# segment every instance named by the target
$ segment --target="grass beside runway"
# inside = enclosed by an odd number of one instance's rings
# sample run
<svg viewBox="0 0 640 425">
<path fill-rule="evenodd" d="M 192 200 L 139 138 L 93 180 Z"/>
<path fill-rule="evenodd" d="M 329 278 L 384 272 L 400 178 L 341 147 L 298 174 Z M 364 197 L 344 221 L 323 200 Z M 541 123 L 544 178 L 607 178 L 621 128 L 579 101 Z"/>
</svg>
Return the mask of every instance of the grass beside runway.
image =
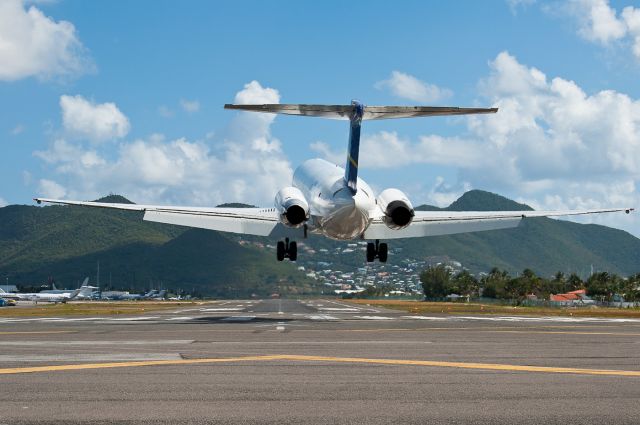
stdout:
<svg viewBox="0 0 640 425">
<path fill-rule="evenodd" d="M 207 304 L 204 302 L 189 302 L 181 301 L 177 302 L 165 301 L 128 301 L 124 302 L 102 301 L 89 301 L 87 302 L 71 302 L 54 304 L 54 303 L 23 304 L 13 307 L 6 307 L 0 308 L 0 317 L 49 317 L 72 316 L 84 316 L 135 315 L 141 315 L 161 311 L 173 310 L 177 308 L 201 306 Z"/>
<path fill-rule="evenodd" d="M 548 307 L 508 306 L 491 304 L 473 303 L 429 302 L 407 300 L 390 300 L 346 299 L 342 301 L 362 306 L 362 305 L 402 310 L 412 314 L 445 314 L 462 315 L 471 314 L 553 316 L 576 317 L 600 317 L 623 318 L 640 318 L 640 308 L 583 307 Z"/>
</svg>

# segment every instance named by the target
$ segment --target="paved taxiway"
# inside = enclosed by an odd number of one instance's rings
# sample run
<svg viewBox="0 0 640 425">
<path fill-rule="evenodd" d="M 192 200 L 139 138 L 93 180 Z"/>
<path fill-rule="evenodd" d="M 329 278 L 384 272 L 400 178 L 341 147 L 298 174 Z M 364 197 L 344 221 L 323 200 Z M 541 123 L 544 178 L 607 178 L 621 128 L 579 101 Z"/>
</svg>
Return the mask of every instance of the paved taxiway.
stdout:
<svg viewBox="0 0 640 425">
<path fill-rule="evenodd" d="M 502 317 L 490 316 L 412 316 L 402 312 L 325 300 L 277 300 L 226 301 L 133 317 L 0 318 L 0 424 L 39 423 L 111 423 L 134 422 L 165 423 L 478 423 L 640 424 L 640 320 Z"/>
</svg>

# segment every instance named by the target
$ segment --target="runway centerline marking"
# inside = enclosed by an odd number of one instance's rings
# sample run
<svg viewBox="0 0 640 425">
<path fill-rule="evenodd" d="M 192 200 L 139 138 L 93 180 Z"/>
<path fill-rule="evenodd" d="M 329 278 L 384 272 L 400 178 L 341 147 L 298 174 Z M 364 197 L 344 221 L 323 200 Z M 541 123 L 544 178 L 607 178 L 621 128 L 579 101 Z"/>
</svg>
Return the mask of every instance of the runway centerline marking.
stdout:
<svg viewBox="0 0 640 425">
<path fill-rule="evenodd" d="M 356 363 L 363 364 L 408 366 L 418 366 L 448 368 L 469 369 L 492 371 L 543 373 L 587 375 L 614 376 L 640 377 L 640 371 L 600 369 L 590 369 L 559 367 L 520 365 L 485 363 L 418 360 L 388 359 L 340 357 L 299 355 L 271 355 L 213 358 L 166 360 L 96 363 L 38 366 L 7 368 L 0 369 L 0 375 L 81 370 L 150 366 L 177 365 L 211 364 L 245 362 L 291 361 L 297 362 Z"/>
</svg>

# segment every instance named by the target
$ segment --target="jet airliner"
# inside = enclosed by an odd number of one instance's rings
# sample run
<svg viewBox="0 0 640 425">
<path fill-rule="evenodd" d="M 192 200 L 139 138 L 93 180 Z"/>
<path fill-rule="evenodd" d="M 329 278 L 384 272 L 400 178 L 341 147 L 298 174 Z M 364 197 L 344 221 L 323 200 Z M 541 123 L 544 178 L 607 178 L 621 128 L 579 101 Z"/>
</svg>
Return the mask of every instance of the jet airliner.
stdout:
<svg viewBox="0 0 640 425">
<path fill-rule="evenodd" d="M 387 262 L 388 245 L 380 240 L 454 234 L 516 227 L 521 220 L 529 217 L 564 216 L 613 212 L 631 212 L 634 208 L 615 208 L 557 211 L 485 211 L 479 212 L 415 211 L 408 197 L 400 189 L 392 188 L 384 190 L 377 196 L 369 185 L 358 177 L 361 126 L 363 121 L 398 118 L 496 113 L 498 108 L 471 108 L 415 106 L 366 106 L 353 100 L 350 105 L 270 104 L 226 104 L 225 109 L 264 113 L 281 114 L 349 120 L 350 129 L 346 163 L 344 168 L 322 159 L 310 159 L 296 169 L 291 186 L 283 188 L 275 194 L 274 208 L 217 208 L 120 204 L 34 198 L 38 202 L 143 211 L 143 220 L 243 234 L 277 237 L 281 239 L 277 244 L 277 261 L 297 259 L 297 240 L 306 238 L 311 234 L 318 234 L 336 240 L 367 240 L 366 258 L 368 262 Z"/>
</svg>

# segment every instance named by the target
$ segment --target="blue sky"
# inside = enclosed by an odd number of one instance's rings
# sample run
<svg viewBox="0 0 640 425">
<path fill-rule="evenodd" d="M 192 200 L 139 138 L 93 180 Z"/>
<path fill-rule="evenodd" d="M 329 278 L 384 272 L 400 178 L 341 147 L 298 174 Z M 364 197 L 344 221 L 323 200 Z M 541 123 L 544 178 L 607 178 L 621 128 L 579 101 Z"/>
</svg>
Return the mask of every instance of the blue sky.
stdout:
<svg viewBox="0 0 640 425">
<path fill-rule="evenodd" d="M 223 110 L 221 105 L 239 100 L 293 103 L 348 103 L 353 97 L 367 104 L 418 104 L 501 107 L 497 117 L 416 119 L 364 123 L 360 174 L 378 191 L 392 185 L 406 191 L 415 204 L 429 203 L 445 206 L 470 188 L 485 189 L 546 209 L 640 205 L 637 187 L 640 179 L 640 9 L 632 1 L 578 0 L 558 3 L 526 0 L 472 2 L 318 2 L 198 1 L 178 3 L 167 1 L 105 2 L 0 0 L 0 179 L 0 204 L 27 203 L 36 195 L 91 199 L 113 192 L 144 203 L 211 205 L 231 200 L 270 206 L 277 188 L 288 185 L 293 168 L 304 160 L 318 155 L 342 163 L 348 130 L 346 123 L 309 118 L 248 116 Z M 636 217 L 614 216 L 593 219 L 640 235 L 640 222 Z"/>
</svg>

